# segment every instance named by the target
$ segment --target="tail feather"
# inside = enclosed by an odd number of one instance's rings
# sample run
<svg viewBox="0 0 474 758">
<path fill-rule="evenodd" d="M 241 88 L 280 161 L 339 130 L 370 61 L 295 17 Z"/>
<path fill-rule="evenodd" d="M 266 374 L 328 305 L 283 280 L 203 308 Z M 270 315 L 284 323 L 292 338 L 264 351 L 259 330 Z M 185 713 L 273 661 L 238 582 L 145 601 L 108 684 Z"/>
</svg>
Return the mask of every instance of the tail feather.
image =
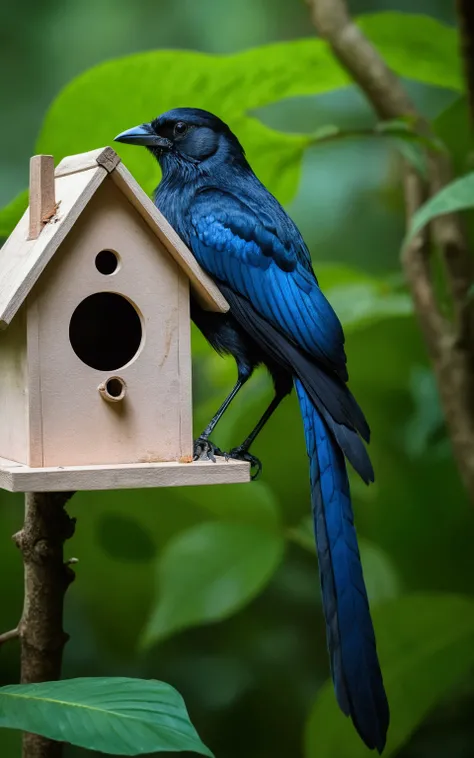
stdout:
<svg viewBox="0 0 474 758">
<path fill-rule="evenodd" d="M 327 630 L 327 639 L 331 664 L 331 671 L 338 703 L 344 714 L 350 715 L 357 730 L 368 747 L 383 752 L 389 720 L 389 710 L 376 650 L 375 638 L 362 571 L 353 519 L 348 479 L 343 454 L 327 425 L 314 406 L 302 383 L 296 378 L 295 385 L 302 413 L 310 467 L 312 502 L 322 594 Z"/>
</svg>

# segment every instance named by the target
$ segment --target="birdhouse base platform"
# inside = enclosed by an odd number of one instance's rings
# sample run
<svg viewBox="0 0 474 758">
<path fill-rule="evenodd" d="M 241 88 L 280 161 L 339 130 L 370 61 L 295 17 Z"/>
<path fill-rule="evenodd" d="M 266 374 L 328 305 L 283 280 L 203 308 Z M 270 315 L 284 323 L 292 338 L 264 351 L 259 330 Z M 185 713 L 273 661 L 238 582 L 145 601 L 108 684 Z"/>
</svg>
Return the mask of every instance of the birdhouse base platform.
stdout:
<svg viewBox="0 0 474 758">
<path fill-rule="evenodd" d="M 64 467 L 32 467 L 0 457 L 0 488 L 12 492 L 48 492 L 150 488 L 214 484 L 244 483 L 250 481 L 250 467 L 248 463 L 221 458 L 217 458 L 215 463 L 211 461 L 197 461 L 189 463 L 171 462 L 160 462 L 129 464 L 78 466 Z"/>
</svg>

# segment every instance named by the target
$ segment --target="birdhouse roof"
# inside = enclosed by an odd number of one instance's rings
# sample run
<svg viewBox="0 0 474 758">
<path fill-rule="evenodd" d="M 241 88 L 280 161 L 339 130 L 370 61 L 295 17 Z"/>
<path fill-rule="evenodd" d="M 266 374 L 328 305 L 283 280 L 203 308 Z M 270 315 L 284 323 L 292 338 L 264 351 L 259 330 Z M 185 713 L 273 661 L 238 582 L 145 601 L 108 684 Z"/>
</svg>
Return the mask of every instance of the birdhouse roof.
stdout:
<svg viewBox="0 0 474 758">
<path fill-rule="evenodd" d="M 104 180 L 108 177 L 112 179 L 188 277 L 195 293 L 205 309 L 220 312 L 226 312 L 229 306 L 215 284 L 201 268 L 190 251 L 123 164 L 115 151 L 108 147 L 64 158 L 56 168 L 54 174 L 55 210 L 49 219 L 44 219 L 41 231 L 36 239 L 29 239 L 29 210 L 27 210 L 0 251 L 0 329 L 8 326 L 57 250 Z"/>
</svg>

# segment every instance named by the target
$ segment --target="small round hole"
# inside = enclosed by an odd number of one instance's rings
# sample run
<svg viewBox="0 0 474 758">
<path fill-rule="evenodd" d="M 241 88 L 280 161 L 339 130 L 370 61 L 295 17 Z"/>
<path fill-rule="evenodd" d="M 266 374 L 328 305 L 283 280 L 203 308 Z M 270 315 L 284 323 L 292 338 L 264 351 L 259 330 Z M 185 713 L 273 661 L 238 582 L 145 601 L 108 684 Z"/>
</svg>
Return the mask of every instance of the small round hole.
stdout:
<svg viewBox="0 0 474 758">
<path fill-rule="evenodd" d="M 124 400 L 127 390 L 126 382 L 119 376 L 112 376 L 98 386 L 99 393 L 104 400 L 110 403 L 117 403 Z"/>
<path fill-rule="evenodd" d="M 106 383 L 106 389 L 109 395 L 113 397 L 120 397 L 124 389 L 124 382 L 120 379 L 115 377 L 110 379 Z"/>
<path fill-rule="evenodd" d="M 117 269 L 119 263 L 117 254 L 110 250 L 103 250 L 98 253 L 95 259 L 95 265 L 97 269 L 101 274 L 106 275 L 110 275 L 114 273 Z"/>
</svg>

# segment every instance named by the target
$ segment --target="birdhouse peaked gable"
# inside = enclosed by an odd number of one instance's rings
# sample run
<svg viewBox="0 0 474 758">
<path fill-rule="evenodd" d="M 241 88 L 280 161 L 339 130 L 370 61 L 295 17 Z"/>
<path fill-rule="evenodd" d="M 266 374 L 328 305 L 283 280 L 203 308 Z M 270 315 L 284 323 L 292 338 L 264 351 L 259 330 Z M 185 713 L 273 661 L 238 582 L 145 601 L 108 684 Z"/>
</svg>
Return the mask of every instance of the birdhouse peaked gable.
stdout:
<svg viewBox="0 0 474 758">
<path fill-rule="evenodd" d="M 47 215 L 37 219 L 38 237 L 32 238 L 31 232 L 33 221 L 31 204 L 0 251 L 0 329 L 6 328 L 22 305 L 50 261 L 103 182 L 109 177 L 132 205 L 188 278 L 195 295 L 206 310 L 226 312 L 229 306 L 217 287 L 199 265 L 190 251 L 123 164 L 117 153 L 110 146 L 93 151 L 64 158 L 55 169 L 52 192 L 54 206 Z M 44 191 L 44 187 L 39 186 L 39 192 Z"/>
</svg>

